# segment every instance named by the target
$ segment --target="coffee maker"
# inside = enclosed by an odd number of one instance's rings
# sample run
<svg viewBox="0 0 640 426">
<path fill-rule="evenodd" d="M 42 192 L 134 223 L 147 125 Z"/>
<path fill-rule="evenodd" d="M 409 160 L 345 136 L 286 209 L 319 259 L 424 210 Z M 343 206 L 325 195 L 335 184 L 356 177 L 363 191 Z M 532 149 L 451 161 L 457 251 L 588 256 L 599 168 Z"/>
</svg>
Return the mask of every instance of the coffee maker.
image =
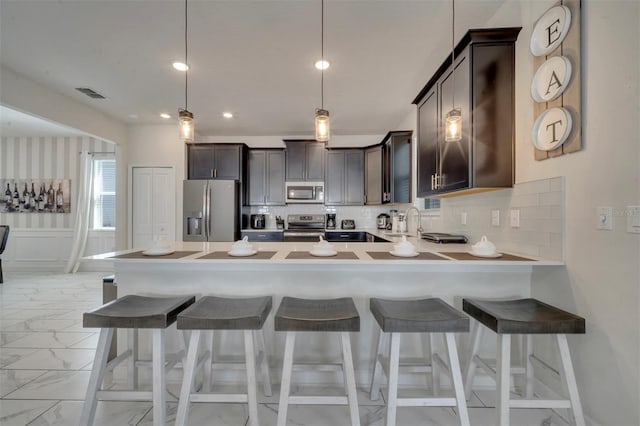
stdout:
<svg viewBox="0 0 640 426">
<path fill-rule="evenodd" d="M 335 229 L 336 227 L 336 214 L 326 214 L 326 229 Z"/>
</svg>

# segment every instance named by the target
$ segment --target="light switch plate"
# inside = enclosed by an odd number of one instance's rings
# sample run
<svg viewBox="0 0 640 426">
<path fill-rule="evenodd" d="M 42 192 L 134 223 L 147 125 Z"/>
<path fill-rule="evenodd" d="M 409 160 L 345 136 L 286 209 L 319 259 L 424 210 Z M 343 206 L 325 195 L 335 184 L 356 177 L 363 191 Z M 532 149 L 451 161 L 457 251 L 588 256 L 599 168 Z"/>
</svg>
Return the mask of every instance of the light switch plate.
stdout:
<svg viewBox="0 0 640 426">
<path fill-rule="evenodd" d="M 510 212 L 510 226 L 514 228 L 518 228 L 520 225 L 520 210 L 518 209 L 511 209 Z"/>
<path fill-rule="evenodd" d="M 636 233 L 640 234 L 640 206 L 627 206 L 626 210 L 627 222 L 627 232 L 632 233 Z"/>
<path fill-rule="evenodd" d="M 491 222 L 492 226 L 500 226 L 500 211 L 498 210 L 492 210 L 491 213 Z"/>
<path fill-rule="evenodd" d="M 613 207 L 597 207 L 597 229 L 602 230 L 613 230 Z"/>
<path fill-rule="evenodd" d="M 461 224 L 462 225 L 467 225 L 467 214 L 466 212 L 462 212 L 460 216 Z"/>
</svg>

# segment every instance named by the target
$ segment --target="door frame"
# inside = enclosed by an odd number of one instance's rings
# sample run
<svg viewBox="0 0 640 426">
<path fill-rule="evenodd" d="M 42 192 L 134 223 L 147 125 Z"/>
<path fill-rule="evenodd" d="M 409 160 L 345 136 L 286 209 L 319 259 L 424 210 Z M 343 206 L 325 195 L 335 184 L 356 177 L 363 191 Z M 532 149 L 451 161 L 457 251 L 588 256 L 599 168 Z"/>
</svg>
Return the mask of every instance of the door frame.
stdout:
<svg viewBox="0 0 640 426">
<path fill-rule="evenodd" d="M 171 169 L 171 173 L 173 176 L 173 180 L 175 184 L 175 166 L 168 164 L 160 164 L 153 163 L 149 164 L 129 164 L 128 169 L 128 177 L 127 210 L 127 248 L 132 249 L 133 229 L 133 169 L 138 168 L 164 168 Z M 174 207 L 174 239 L 178 231 L 175 224 L 177 220 L 177 211 L 178 207 L 177 203 Z"/>
</svg>

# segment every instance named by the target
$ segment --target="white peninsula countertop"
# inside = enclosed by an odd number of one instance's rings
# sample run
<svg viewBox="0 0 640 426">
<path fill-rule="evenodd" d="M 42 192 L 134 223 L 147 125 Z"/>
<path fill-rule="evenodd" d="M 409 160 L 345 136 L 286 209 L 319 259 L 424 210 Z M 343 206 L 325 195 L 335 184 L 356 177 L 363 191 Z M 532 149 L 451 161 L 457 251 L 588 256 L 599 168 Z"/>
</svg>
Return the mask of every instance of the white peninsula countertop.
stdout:
<svg viewBox="0 0 640 426">
<path fill-rule="evenodd" d="M 457 261 L 452 254 L 464 254 L 472 248 L 467 244 L 436 244 L 408 237 L 422 255 L 414 258 L 400 258 L 388 254 L 400 238 L 390 238 L 381 232 L 357 229 L 390 239 L 394 242 L 365 243 L 351 242 L 331 243 L 339 253 L 334 257 L 313 257 L 309 253 L 315 243 L 251 242 L 257 255 L 246 257 L 232 257 L 227 254 L 233 243 L 191 243 L 177 242 L 172 248 L 177 251 L 171 256 L 143 256 L 140 249 L 115 252 L 86 257 L 85 260 L 113 261 L 119 297 L 128 294 L 167 295 L 213 295 L 229 297 L 273 296 L 273 313 L 277 310 L 281 297 L 325 298 L 352 297 L 361 316 L 361 331 L 352 335 L 357 382 L 362 386 L 368 383 L 378 328 L 369 311 L 369 298 L 377 297 L 401 299 L 439 297 L 461 310 L 464 297 L 487 298 L 516 298 L 530 296 L 531 277 L 534 267 L 552 267 L 564 263 L 506 252 L 501 258 L 473 258 Z M 277 379 L 282 361 L 283 335 L 273 331 L 273 315 L 265 323 L 265 336 L 272 351 L 271 365 Z M 301 336 L 300 340 L 311 339 L 302 346 L 301 357 L 316 355 L 319 349 L 312 336 Z M 328 343 L 321 349 L 330 357 L 338 347 L 329 336 L 321 338 Z M 234 343 L 225 343 L 232 353 L 241 349 L 242 339 Z M 413 341 L 406 350 L 420 352 L 422 343 Z M 119 334 L 119 344 L 126 347 L 126 338 Z M 302 380 L 314 381 L 313 375 Z"/>
</svg>

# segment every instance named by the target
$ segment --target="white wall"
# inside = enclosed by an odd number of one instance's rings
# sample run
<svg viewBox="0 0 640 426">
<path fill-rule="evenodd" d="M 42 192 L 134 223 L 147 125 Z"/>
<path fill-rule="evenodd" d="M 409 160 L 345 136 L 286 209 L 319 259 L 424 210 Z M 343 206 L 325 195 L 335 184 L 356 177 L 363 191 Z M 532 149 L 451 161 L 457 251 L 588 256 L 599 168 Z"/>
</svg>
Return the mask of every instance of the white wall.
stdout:
<svg viewBox="0 0 640 426">
<path fill-rule="evenodd" d="M 117 212 L 116 247 L 121 249 L 126 247 L 127 204 L 126 173 L 127 143 L 126 137 L 127 125 L 83 103 L 77 101 L 69 97 L 53 91 L 33 81 L 19 75 L 5 67 L 0 67 L 0 104 L 45 120 L 73 128 L 102 140 L 117 144 L 116 155 L 119 178 L 117 184 Z"/>
<path fill-rule="evenodd" d="M 524 26 L 517 43 L 517 63 L 516 181 L 521 182 L 562 175 L 566 178 L 566 267 L 534 268 L 532 287 L 533 296 L 584 316 L 587 321 L 587 333 L 583 336 L 570 336 L 570 343 L 585 413 L 599 424 L 624 426 L 640 424 L 640 337 L 639 333 L 640 281 L 640 235 L 626 233 L 624 206 L 640 204 L 639 96 L 640 54 L 640 1 L 582 1 L 583 151 L 540 162 L 534 160 L 530 134 L 534 119 L 533 104 L 529 94 L 530 80 L 534 73 L 532 56 L 527 48 L 535 19 L 556 1 L 507 2 L 486 26 Z M 596 231 L 596 206 L 613 206 L 614 212 L 614 231 Z"/>
</svg>

